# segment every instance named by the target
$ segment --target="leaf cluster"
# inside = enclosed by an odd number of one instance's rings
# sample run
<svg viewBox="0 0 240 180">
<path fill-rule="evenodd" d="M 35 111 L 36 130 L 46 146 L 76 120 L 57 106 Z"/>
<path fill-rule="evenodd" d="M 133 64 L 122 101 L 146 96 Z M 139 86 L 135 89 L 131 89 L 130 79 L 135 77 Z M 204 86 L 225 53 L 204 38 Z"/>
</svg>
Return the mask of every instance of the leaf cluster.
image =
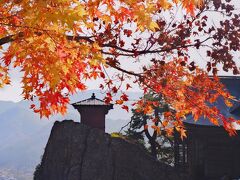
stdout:
<svg viewBox="0 0 240 180">
<path fill-rule="evenodd" d="M 172 126 L 176 127 L 183 138 L 186 134 L 181 121 L 191 112 L 197 122 L 199 117 L 204 116 L 217 126 L 222 121 L 225 128 L 231 135 L 236 133 L 232 125 L 235 120 L 231 118 L 225 118 L 217 108 L 209 105 L 215 102 L 218 97 L 222 97 L 228 106 L 233 98 L 224 88 L 217 77 L 220 64 L 223 70 L 239 75 L 239 68 L 236 63 L 235 56 L 240 50 L 240 15 L 230 0 L 205 1 L 201 0 L 150 0 L 146 1 L 134 0 L 91 0 L 87 1 L 69 0 L 1 0 L 0 5 L 0 45 L 1 49 L 0 72 L 0 87 L 10 83 L 9 71 L 10 67 L 19 68 L 24 73 L 21 81 L 23 98 L 31 101 L 38 100 L 40 103 L 32 104 L 31 108 L 42 116 L 48 117 L 55 113 L 66 113 L 70 95 L 86 89 L 86 81 L 93 80 L 101 80 L 100 88 L 106 92 L 105 102 L 109 103 L 113 101 L 113 96 L 121 90 L 129 90 L 133 85 L 137 85 L 146 95 L 150 91 L 163 96 L 165 100 L 176 112 L 164 113 L 165 120 L 163 124 L 168 134 L 172 134 Z M 157 103 L 150 102 L 146 103 L 141 100 L 135 103 L 144 108 L 140 109 L 146 114 L 150 113 Z M 125 92 L 115 103 L 120 105 L 124 109 L 128 111 L 129 109 L 125 102 L 129 100 Z M 201 62 L 201 56 L 207 63 L 205 68 L 200 68 L 197 62 Z M 130 69 L 126 62 L 139 67 L 134 70 Z M 194 52 L 200 53 L 199 59 L 195 59 Z M 209 73 L 213 74 L 215 78 L 208 78 Z M 183 14 L 177 14 L 179 8 Z M 221 17 L 218 21 L 217 15 Z M 115 73 L 110 74 L 113 69 Z"/>
</svg>

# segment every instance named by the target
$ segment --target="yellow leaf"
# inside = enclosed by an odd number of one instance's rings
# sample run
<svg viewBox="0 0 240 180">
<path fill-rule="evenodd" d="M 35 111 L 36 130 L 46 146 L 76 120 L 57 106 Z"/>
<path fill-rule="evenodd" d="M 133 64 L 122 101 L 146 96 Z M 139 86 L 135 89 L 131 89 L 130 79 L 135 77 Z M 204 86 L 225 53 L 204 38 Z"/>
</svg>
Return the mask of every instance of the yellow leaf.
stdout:
<svg viewBox="0 0 240 180">
<path fill-rule="evenodd" d="M 100 50 L 101 48 L 97 42 L 94 42 L 93 44 L 93 48 L 97 50 Z"/>
<path fill-rule="evenodd" d="M 55 44 L 51 38 L 49 37 L 44 40 L 48 45 L 48 47 L 51 52 L 55 52 Z"/>
<path fill-rule="evenodd" d="M 159 27 L 157 23 L 153 21 L 152 21 L 149 26 L 150 30 L 155 31 L 157 29 L 159 29 Z"/>
<path fill-rule="evenodd" d="M 68 68 L 65 64 L 64 66 L 63 64 L 62 69 L 65 75 L 68 73 Z"/>
<path fill-rule="evenodd" d="M 160 4 L 163 9 L 166 10 L 168 9 L 172 6 L 171 3 L 170 3 L 166 0 L 160 0 Z"/>
<path fill-rule="evenodd" d="M 78 6 L 77 11 L 78 11 L 78 15 L 81 17 L 82 17 L 87 14 L 83 7 L 82 6 Z"/>
<path fill-rule="evenodd" d="M 186 132 L 186 130 L 182 128 L 181 128 L 180 132 L 181 138 L 182 140 L 187 137 Z"/>
<path fill-rule="evenodd" d="M 225 100 L 225 104 L 229 107 L 232 107 L 233 105 L 229 100 Z"/>
<path fill-rule="evenodd" d="M 121 138 L 122 136 L 120 133 L 114 132 L 112 134 L 111 132 L 111 137 L 116 138 Z"/>
</svg>

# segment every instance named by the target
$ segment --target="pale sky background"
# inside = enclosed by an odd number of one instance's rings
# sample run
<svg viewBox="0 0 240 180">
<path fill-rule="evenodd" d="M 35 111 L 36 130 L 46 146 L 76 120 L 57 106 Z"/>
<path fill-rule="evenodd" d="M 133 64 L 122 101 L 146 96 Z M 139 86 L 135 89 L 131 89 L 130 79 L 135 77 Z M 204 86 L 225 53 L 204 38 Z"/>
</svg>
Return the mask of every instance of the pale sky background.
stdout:
<svg viewBox="0 0 240 180">
<path fill-rule="evenodd" d="M 0 100 L 7 101 L 12 101 L 17 102 L 21 100 L 22 100 L 21 93 L 22 93 L 21 84 L 21 74 L 18 69 L 14 69 L 12 68 L 10 69 L 11 85 L 5 87 L 0 89 Z M 150 58 L 151 60 L 151 56 L 144 56 L 141 58 L 141 62 L 140 66 L 130 62 L 129 59 L 123 59 L 121 62 L 123 68 L 125 68 L 133 70 L 139 70 L 141 65 L 149 63 L 148 62 Z M 206 65 L 206 60 L 203 54 L 197 50 L 194 50 L 190 52 L 190 53 L 193 58 L 200 66 L 204 68 Z M 89 81 L 88 80 L 87 85 L 89 89 L 100 89 L 98 88 L 100 81 L 98 80 L 96 81 Z M 240 52 L 235 53 L 235 60 L 237 63 L 239 67 L 240 65 Z M 236 5 L 237 11 L 240 11 L 240 4 L 239 0 L 233 0 L 234 4 Z M 132 85 L 133 89 L 132 87 L 131 91 L 140 91 L 140 90 L 137 85 Z M 219 75 L 232 75 L 232 73 L 231 72 L 227 73 L 222 71 L 219 71 Z M 220 17 L 216 17 L 214 14 L 214 19 L 220 20 L 222 18 Z M 114 72 L 111 70 L 107 70 L 110 75 Z M 208 15 L 211 17 L 211 14 Z"/>
</svg>

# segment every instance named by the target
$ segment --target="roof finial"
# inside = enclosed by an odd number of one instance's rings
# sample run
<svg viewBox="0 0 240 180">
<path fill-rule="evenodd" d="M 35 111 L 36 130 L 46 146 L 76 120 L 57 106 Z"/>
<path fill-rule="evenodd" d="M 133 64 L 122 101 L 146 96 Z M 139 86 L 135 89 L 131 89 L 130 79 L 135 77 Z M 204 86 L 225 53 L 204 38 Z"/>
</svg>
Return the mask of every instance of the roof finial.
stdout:
<svg viewBox="0 0 240 180">
<path fill-rule="evenodd" d="M 95 93 L 92 93 L 91 99 L 95 99 L 96 97 L 95 98 Z"/>
</svg>

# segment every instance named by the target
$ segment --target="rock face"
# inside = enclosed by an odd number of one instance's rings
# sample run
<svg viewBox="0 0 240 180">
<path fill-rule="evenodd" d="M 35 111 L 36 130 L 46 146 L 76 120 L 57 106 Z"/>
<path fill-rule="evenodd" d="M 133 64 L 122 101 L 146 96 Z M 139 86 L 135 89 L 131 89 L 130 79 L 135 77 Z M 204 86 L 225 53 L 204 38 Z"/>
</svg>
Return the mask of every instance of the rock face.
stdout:
<svg viewBox="0 0 240 180">
<path fill-rule="evenodd" d="M 34 180 L 178 180 L 180 179 L 172 167 L 156 161 L 140 146 L 120 138 L 113 138 L 109 135 L 97 129 L 93 129 L 82 124 L 71 121 L 56 122 L 53 127 L 52 131 L 45 150 L 41 164 L 37 168 Z"/>
</svg>

